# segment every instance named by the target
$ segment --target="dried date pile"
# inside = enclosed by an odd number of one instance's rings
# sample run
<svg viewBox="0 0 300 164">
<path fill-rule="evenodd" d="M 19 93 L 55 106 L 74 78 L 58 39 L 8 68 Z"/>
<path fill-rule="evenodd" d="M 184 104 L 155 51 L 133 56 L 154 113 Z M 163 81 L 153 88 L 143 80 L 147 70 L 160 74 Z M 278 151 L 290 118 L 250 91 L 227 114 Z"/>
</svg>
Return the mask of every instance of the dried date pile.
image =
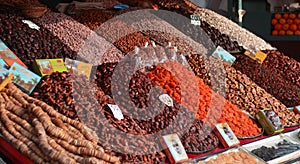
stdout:
<svg viewBox="0 0 300 164">
<path fill-rule="evenodd" d="M 28 25 L 22 22 L 25 18 L 21 16 L 14 14 L 8 14 L 4 13 L 0 15 L 0 22 L 1 20 L 0 31 L 1 35 L 0 37 L 3 42 L 30 68 L 33 64 L 35 59 L 54 58 L 65 58 L 67 57 L 73 59 L 76 57 L 76 53 L 67 46 L 60 41 L 60 39 L 52 35 L 50 32 L 43 28 L 40 28 L 40 30 L 31 29 Z"/>
<path fill-rule="evenodd" d="M 24 93 L 11 83 L 0 93 L 0 131 L 4 138 L 12 144 L 17 149 L 35 163 L 94 163 L 120 163 L 119 157 L 106 153 L 102 146 L 97 145 L 98 140 L 91 130 L 78 121 L 73 120 L 57 112 L 45 103 L 39 100 L 33 98 Z"/>
<path fill-rule="evenodd" d="M 248 57 L 242 54 L 237 54 L 236 56 L 237 60 L 235 62 L 232 66 L 237 70 L 238 70 L 245 74 L 250 78 L 257 84 L 262 88 L 275 97 L 288 107 L 291 107 L 299 105 L 300 99 L 300 87 L 291 81 L 286 79 L 282 74 L 283 73 L 278 74 L 275 72 L 277 72 L 275 68 L 270 68 L 263 64 L 263 65 L 260 64 Z"/>
<path fill-rule="evenodd" d="M 181 137 L 181 140 L 184 147 L 187 152 L 202 152 L 211 150 L 217 147 L 219 143 L 219 141 L 217 137 L 213 132 L 213 129 L 205 124 L 201 121 L 200 120 L 196 120 L 193 125 L 192 125 L 187 133 Z"/>
<path fill-rule="evenodd" d="M 279 74 L 283 77 L 300 87 L 300 63 L 293 59 L 278 51 L 272 50 L 267 50 L 264 52 L 268 55 L 263 64 L 264 65 L 270 69 L 275 68 L 276 68 L 275 72 Z"/>
<path fill-rule="evenodd" d="M 208 85 L 213 86 L 220 89 L 212 89 L 218 92 L 224 89 L 226 94 L 226 99 L 227 99 L 242 109 L 248 111 L 254 117 L 258 111 L 265 108 L 269 108 L 276 112 L 279 116 L 285 126 L 298 125 L 300 116 L 288 110 L 287 107 L 278 100 L 256 84 L 249 78 L 245 75 L 231 67 L 224 65 L 224 71 L 220 70 L 219 73 L 215 70 L 220 66 L 214 65 L 219 63 L 214 59 L 210 57 L 208 58 L 205 56 L 196 55 L 192 55 L 188 57 L 188 61 L 190 64 L 196 75 L 200 77 Z M 218 85 L 211 85 L 211 78 L 217 81 L 225 80 L 225 83 L 215 83 Z M 226 79 L 219 78 L 222 74 Z M 211 67 L 215 66 L 216 68 Z"/>
<path fill-rule="evenodd" d="M 35 98 L 36 98 L 45 102 L 51 106 L 57 111 L 62 114 L 68 117 L 73 119 L 77 118 L 77 117 L 73 100 L 73 92 L 74 92 L 72 80 L 75 78 L 72 79 L 72 74 L 66 72 L 62 73 L 56 72 L 54 73 L 53 73 L 49 76 L 44 77 L 34 90 L 31 95 Z"/>
</svg>

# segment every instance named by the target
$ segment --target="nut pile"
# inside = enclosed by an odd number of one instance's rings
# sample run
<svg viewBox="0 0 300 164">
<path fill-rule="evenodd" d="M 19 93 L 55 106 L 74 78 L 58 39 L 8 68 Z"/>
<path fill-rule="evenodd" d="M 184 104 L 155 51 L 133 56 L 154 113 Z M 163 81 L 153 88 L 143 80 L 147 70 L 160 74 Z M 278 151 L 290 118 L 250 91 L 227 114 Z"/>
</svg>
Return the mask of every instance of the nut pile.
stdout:
<svg viewBox="0 0 300 164">
<path fill-rule="evenodd" d="M 113 44 L 122 51 L 127 54 L 128 53 L 132 51 L 133 51 L 135 46 L 140 47 L 141 47 L 145 46 L 147 42 L 151 44 L 151 42 L 150 38 L 144 35 L 140 32 L 129 25 L 122 21 L 117 19 L 118 20 L 115 20 L 109 21 L 99 27 L 96 31 L 106 39 Z"/>
<path fill-rule="evenodd" d="M 60 41 L 60 39 L 54 36 L 48 31 L 42 28 L 39 30 L 32 29 L 26 24 L 21 21 L 26 18 L 12 14 L 0 14 L 0 22 L 1 20 L 0 31 L 1 35 L 0 37 L 7 46 L 29 67 L 33 65 L 35 59 L 40 58 L 63 58 L 67 57 L 73 59 L 76 57 L 76 53 L 67 46 Z"/>
<path fill-rule="evenodd" d="M 203 83 L 203 81 L 197 78 L 199 90 L 198 88 L 199 96 L 199 106 L 198 111 L 196 115 L 197 118 L 203 121 L 209 125 L 215 125 L 216 121 L 221 123 L 223 122 L 227 122 L 237 137 L 244 137 L 255 136 L 260 134 L 261 130 L 253 120 L 251 119 L 236 106 L 231 103 L 220 96 L 214 93 L 208 86 Z M 155 70 L 148 74 L 150 78 L 154 81 L 160 86 L 164 86 L 165 91 L 175 99 L 176 101 L 180 102 L 180 97 L 180 93 L 175 82 L 176 82 L 176 78 L 168 71 L 161 67 L 157 66 Z M 179 97 L 174 97 L 175 94 L 179 96 Z M 165 76 L 161 76 L 162 73 Z M 214 110 L 210 110 L 211 107 Z M 180 69 L 176 71 L 181 71 Z M 163 81 L 163 83 L 160 82 Z"/>
<path fill-rule="evenodd" d="M 289 81 L 293 82 L 294 83 L 299 87 L 300 87 L 300 63 L 293 59 L 289 57 L 278 51 L 270 50 L 266 50 L 267 57 L 263 64 L 269 68 L 276 68 L 276 73 L 280 74 Z"/>
<path fill-rule="evenodd" d="M 174 1 L 164 0 L 154 0 L 153 3 L 157 4 L 162 8 L 171 11 L 179 11 L 185 14 L 190 14 L 194 12 L 198 7 L 194 4 L 192 3 L 188 0 L 178 0 Z"/>
<path fill-rule="evenodd" d="M 92 31 L 87 27 L 68 16 L 62 13 L 58 13 L 52 12 L 50 11 L 41 17 L 36 19 L 34 19 L 34 22 L 43 27 L 47 29 L 60 39 L 63 43 L 69 46 L 73 51 L 78 52 L 84 42 L 85 39 L 90 35 Z"/>
<path fill-rule="evenodd" d="M 223 34 L 228 35 L 231 41 L 237 41 L 237 43 L 245 49 L 249 50 L 253 50 L 257 49 L 264 50 L 269 49 L 267 50 L 272 50 L 276 49 L 271 46 L 271 45 L 267 43 L 262 39 L 250 32 L 244 28 L 241 27 L 227 18 L 218 14 L 211 10 L 203 8 L 198 8 L 194 13 L 194 14 L 199 16 L 201 20 L 206 22 L 217 29 L 218 30 Z"/>
<path fill-rule="evenodd" d="M 97 138 L 93 134 L 91 130 L 85 127 L 82 123 L 73 120 L 57 112 L 45 103 L 39 100 L 33 98 L 24 93 L 12 84 L 10 84 L 1 92 L 0 101 L 0 115 L 1 119 L 0 124 L 0 131 L 4 138 L 12 144 L 18 150 L 36 163 L 54 163 L 52 162 L 64 163 L 120 163 L 120 158 L 113 155 L 107 154 L 103 148 L 97 144 Z"/>
<path fill-rule="evenodd" d="M 97 65 L 107 62 L 117 62 L 120 58 L 124 56 L 117 48 L 107 41 L 102 37 L 98 35 L 87 27 L 78 22 L 70 17 L 65 15 L 66 14 L 51 12 L 49 12 L 42 17 L 34 20 L 37 24 L 47 29 L 53 33 L 53 35 L 57 36 L 61 41 L 70 47 L 73 51 L 78 52 L 78 57 L 92 64 Z"/>
<path fill-rule="evenodd" d="M 299 105 L 300 99 L 300 87 L 299 87 L 292 82 L 283 77 L 281 74 L 275 74 L 276 71 L 275 68 L 270 68 L 264 65 L 265 64 L 262 65 L 258 63 L 250 58 L 246 56 L 241 54 L 237 54 L 236 57 L 237 59 L 232 66 L 237 70 L 238 70 L 245 74 L 250 78 L 257 84 L 262 88 L 275 97 L 288 107 L 291 107 Z"/>
<path fill-rule="evenodd" d="M 208 58 L 204 56 L 196 55 L 192 55 L 188 57 L 188 61 L 196 75 L 200 77 L 206 84 L 214 88 L 213 90 L 219 93 L 224 87 L 226 95 L 226 99 L 230 101 L 242 109 L 247 111 L 254 117 L 258 111 L 265 108 L 269 108 L 276 112 L 276 114 L 280 116 L 284 126 L 288 126 L 295 125 L 299 124 L 299 120 L 300 116 L 292 112 L 284 105 L 278 100 L 261 88 L 245 75 L 231 67 L 224 65 L 224 69 L 220 75 L 215 71 L 217 68 L 213 68 L 209 71 L 209 67 L 214 66 L 214 64 L 219 64 L 212 58 Z M 216 83 L 217 85 L 211 86 L 211 79 L 215 78 L 222 75 L 226 76 L 225 83 Z M 214 80 L 222 80 L 222 78 L 218 78 Z"/>
<path fill-rule="evenodd" d="M 108 12 L 88 10 L 89 11 L 85 11 L 73 16 L 72 17 L 79 22 L 88 27 L 92 30 L 94 30 L 103 23 L 108 20 L 112 18 L 114 16 Z"/>
<path fill-rule="evenodd" d="M 184 147 L 187 152 L 202 152 L 211 150 L 217 147 L 219 143 L 219 141 L 217 137 L 212 131 L 213 131 L 212 128 L 209 127 L 199 120 L 196 120 L 192 126 L 190 128 L 185 135 L 181 137 L 181 140 Z"/>
</svg>

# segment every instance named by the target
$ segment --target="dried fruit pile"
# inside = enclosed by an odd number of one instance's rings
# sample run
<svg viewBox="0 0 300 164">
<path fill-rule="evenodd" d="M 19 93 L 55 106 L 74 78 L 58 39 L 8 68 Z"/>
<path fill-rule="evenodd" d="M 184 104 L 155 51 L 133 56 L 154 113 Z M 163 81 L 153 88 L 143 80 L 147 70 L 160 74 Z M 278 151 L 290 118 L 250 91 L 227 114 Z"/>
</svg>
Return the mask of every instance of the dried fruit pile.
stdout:
<svg viewBox="0 0 300 164">
<path fill-rule="evenodd" d="M 33 98 L 24 93 L 20 90 L 16 88 L 13 84 L 9 84 L 1 93 L 0 113 L 1 117 L 0 126 L 0 132 L 12 145 L 22 153 L 36 163 L 51 163 L 55 162 L 62 163 L 102 163 L 106 162 L 113 163 L 120 163 L 119 158 L 115 156 L 107 154 L 103 148 L 103 147 L 97 145 L 97 139 L 90 130 L 81 123 L 77 121 L 72 120 L 56 111 L 45 103 L 39 100 Z"/>
<path fill-rule="evenodd" d="M 76 57 L 76 53 L 69 48 L 69 47 L 62 43 L 58 37 L 54 36 L 48 31 L 42 28 L 39 30 L 32 29 L 26 24 L 22 22 L 25 18 L 16 14 L 10 14 L 4 13 L 6 14 L 0 14 L 0 32 L 1 34 L 0 39 L 29 67 L 33 65 L 35 59 L 52 58 L 63 58 L 67 57 L 73 59 Z"/>
<path fill-rule="evenodd" d="M 204 84 L 202 80 L 198 79 L 197 78 L 199 90 L 199 109 L 197 113 L 197 118 L 206 122 L 210 125 L 216 123 L 216 121 L 221 122 L 227 122 L 232 129 L 236 136 L 241 137 L 257 136 L 261 131 L 261 130 L 253 120 L 251 119 L 237 107 L 228 101 L 224 100 L 221 96 L 215 94 L 208 86 Z M 173 74 L 162 67 L 157 66 L 155 70 L 148 74 L 150 78 L 156 82 L 160 86 L 164 88 L 167 93 L 173 97 L 176 101 L 181 102 L 180 91 L 180 87 L 176 84 L 176 80 Z M 182 70 L 177 66 L 178 67 L 177 71 Z M 176 64 L 173 64 L 175 68 Z M 222 102 L 224 103 L 224 108 L 222 103 Z M 210 110 L 212 108 L 215 110 Z"/>
<path fill-rule="evenodd" d="M 231 67 L 228 66 L 220 67 L 220 63 L 213 58 L 204 56 L 196 55 L 192 55 L 188 57 L 188 61 L 196 75 L 199 77 L 217 93 L 219 94 L 225 92 L 227 99 L 242 109 L 247 111 L 254 117 L 258 111 L 265 108 L 269 108 L 276 112 L 277 116 L 278 114 L 284 126 L 298 125 L 300 122 L 300 116 L 289 110 L 288 110 L 286 106 L 252 81 L 252 80 L 245 75 Z M 216 82 L 211 85 L 213 80 Z M 226 76 L 226 80 L 224 77 L 221 76 Z M 222 83 L 223 80 L 226 83 Z M 224 70 L 220 69 L 224 68 Z"/>
<path fill-rule="evenodd" d="M 207 161 L 201 161 L 197 163 L 200 164 L 211 164 L 228 163 L 244 163 L 259 164 L 263 164 L 264 162 L 259 161 L 254 157 L 253 156 L 248 154 L 243 151 L 239 151 L 235 152 L 232 152 L 220 154 L 215 158 L 210 159 Z"/>
<path fill-rule="evenodd" d="M 219 143 L 219 141 L 216 135 L 212 132 L 214 130 L 213 129 L 205 124 L 201 121 L 200 120 L 196 120 L 193 125 L 192 125 L 187 133 L 180 138 L 183 140 L 181 140 L 184 147 L 187 152 L 202 152 L 209 151 L 217 147 Z"/>
<path fill-rule="evenodd" d="M 268 64 L 269 66 L 262 64 L 262 65 L 258 63 L 250 58 L 242 54 L 238 54 L 234 56 L 237 58 L 237 59 L 232 66 L 237 70 L 238 70 L 245 74 L 257 84 L 262 88 L 279 100 L 284 104 L 289 107 L 291 107 L 299 105 L 300 99 L 300 87 L 291 81 L 286 79 L 284 76 L 290 76 L 283 72 L 279 74 L 277 69 L 272 66 L 272 67 Z M 278 63 L 280 63 L 280 58 L 277 58 Z M 296 72 L 299 70 L 293 69 L 292 70 Z M 281 68 L 280 72 L 285 69 Z"/>
</svg>

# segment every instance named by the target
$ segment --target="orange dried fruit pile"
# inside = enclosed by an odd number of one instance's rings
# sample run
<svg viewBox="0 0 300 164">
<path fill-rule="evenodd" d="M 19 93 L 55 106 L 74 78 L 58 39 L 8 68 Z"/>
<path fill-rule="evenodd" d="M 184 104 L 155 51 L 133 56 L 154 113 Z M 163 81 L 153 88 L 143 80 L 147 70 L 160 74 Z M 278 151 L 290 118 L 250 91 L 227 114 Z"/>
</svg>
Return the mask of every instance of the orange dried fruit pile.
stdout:
<svg viewBox="0 0 300 164">
<path fill-rule="evenodd" d="M 159 86 L 163 88 L 168 94 L 178 102 L 182 104 L 189 109 L 194 110 L 192 105 L 191 107 L 187 100 L 188 99 L 196 98 L 191 96 L 198 95 L 198 108 L 195 113 L 197 118 L 201 120 L 210 126 L 214 127 L 215 123 L 220 123 L 227 122 L 237 137 L 243 137 L 256 136 L 261 133 L 261 129 L 257 125 L 251 118 L 240 109 L 229 101 L 226 100 L 222 97 L 213 92 L 211 88 L 207 85 L 199 78 L 195 76 L 197 82 L 193 81 L 189 82 L 189 78 L 186 78 L 183 83 L 187 83 L 194 86 L 198 86 L 198 92 L 192 91 L 192 90 L 187 93 L 182 93 L 182 89 L 180 83 L 181 80 L 177 80 L 176 76 L 174 74 L 185 74 L 190 71 L 188 70 L 182 73 L 181 73 L 185 68 L 179 64 L 173 63 L 172 64 L 175 69 L 173 69 L 172 73 L 163 67 L 157 65 L 154 70 L 148 73 L 148 77 Z M 186 100 L 182 101 L 184 97 Z M 188 95 L 187 98 L 184 96 Z"/>
</svg>

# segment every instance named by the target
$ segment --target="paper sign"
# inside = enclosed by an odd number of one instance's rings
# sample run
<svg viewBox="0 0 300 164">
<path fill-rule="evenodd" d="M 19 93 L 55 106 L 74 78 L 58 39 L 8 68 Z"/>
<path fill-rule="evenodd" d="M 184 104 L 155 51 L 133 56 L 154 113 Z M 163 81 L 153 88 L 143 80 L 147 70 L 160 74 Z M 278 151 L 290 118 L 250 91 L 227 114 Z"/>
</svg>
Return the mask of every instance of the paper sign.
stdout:
<svg viewBox="0 0 300 164">
<path fill-rule="evenodd" d="M 41 78 L 41 77 L 28 70 L 28 69 L 15 62 L 10 68 L 9 73 L 11 73 L 15 76 L 14 77 L 12 81 L 24 91 L 29 94 L 30 94 L 35 87 L 39 82 Z"/>
<path fill-rule="evenodd" d="M 124 119 L 124 117 L 121 110 L 117 105 L 109 104 L 108 105 L 108 106 L 111 110 L 113 114 L 116 119 L 120 120 Z"/>
<path fill-rule="evenodd" d="M 22 20 L 22 22 L 26 24 L 32 29 L 39 30 L 40 28 L 40 27 L 31 21 L 29 20 Z"/>
<path fill-rule="evenodd" d="M 75 74 L 81 75 L 79 74 L 85 75 L 89 80 L 91 72 L 93 65 L 88 63 L 83 62 L 66 58 L 65 61 L 66 66 L 69 72 L 73 72 Z"/>
<path fill-rule="evenodd" d="M 235 57 L 230 54 L 230 53 L 225 50 L 220 46 L 219 45 L 213 53 L 212 56 L 216 58 L 216 59 L 220 59 L 221 60 L 230 66 L 233 64 L 236 59 Z"/>
<path fill-rule="evenodd" d="M 36 63 L 35 71 L 39 72 L 40 75 L 43 76 L 52 74 L 54 72 L 66 72 L 67 70 L 67 69 L 62 58 L 57 58 L 59 59 L 37 59 L 35 65 Z"/>
<path fill-rule="evenodd" d="M 191 24 L 198 26 L 202 25 L 201 24 L 201 21 L 199 16 L 194 15 L 190 15 L 191 20 Z"/>
<path fill-rule="evenodd" d="M 263 52 L 259 50 L 255 53 L 257 54 L 254 54 L 249 51 L 245 51 L 245 53 L 244 54 L 252 59 L 257 61 L 258 63 L 262 64 L 266 58 L 267 56 L 267 54 L 263 53 Z"/>
<path fill-rule="evenodd" d="M 159 100 L 165 104 L 170 107 L 173 107 L 173 99 L 167 94 L 163 94 L 159 96 Z"/>
<path fill-rule="evenodd" d="M 178 135 L 176 134 L 169 134 L 171 135 L 166 135 L 161 138 L 161 142 L 163 146 L 166 153 L 166 154 L 171 162 L 172 163 L 182 163 L 187 161 L 188 159 L 188 157 L 184 148 Z"/>
</svg>

